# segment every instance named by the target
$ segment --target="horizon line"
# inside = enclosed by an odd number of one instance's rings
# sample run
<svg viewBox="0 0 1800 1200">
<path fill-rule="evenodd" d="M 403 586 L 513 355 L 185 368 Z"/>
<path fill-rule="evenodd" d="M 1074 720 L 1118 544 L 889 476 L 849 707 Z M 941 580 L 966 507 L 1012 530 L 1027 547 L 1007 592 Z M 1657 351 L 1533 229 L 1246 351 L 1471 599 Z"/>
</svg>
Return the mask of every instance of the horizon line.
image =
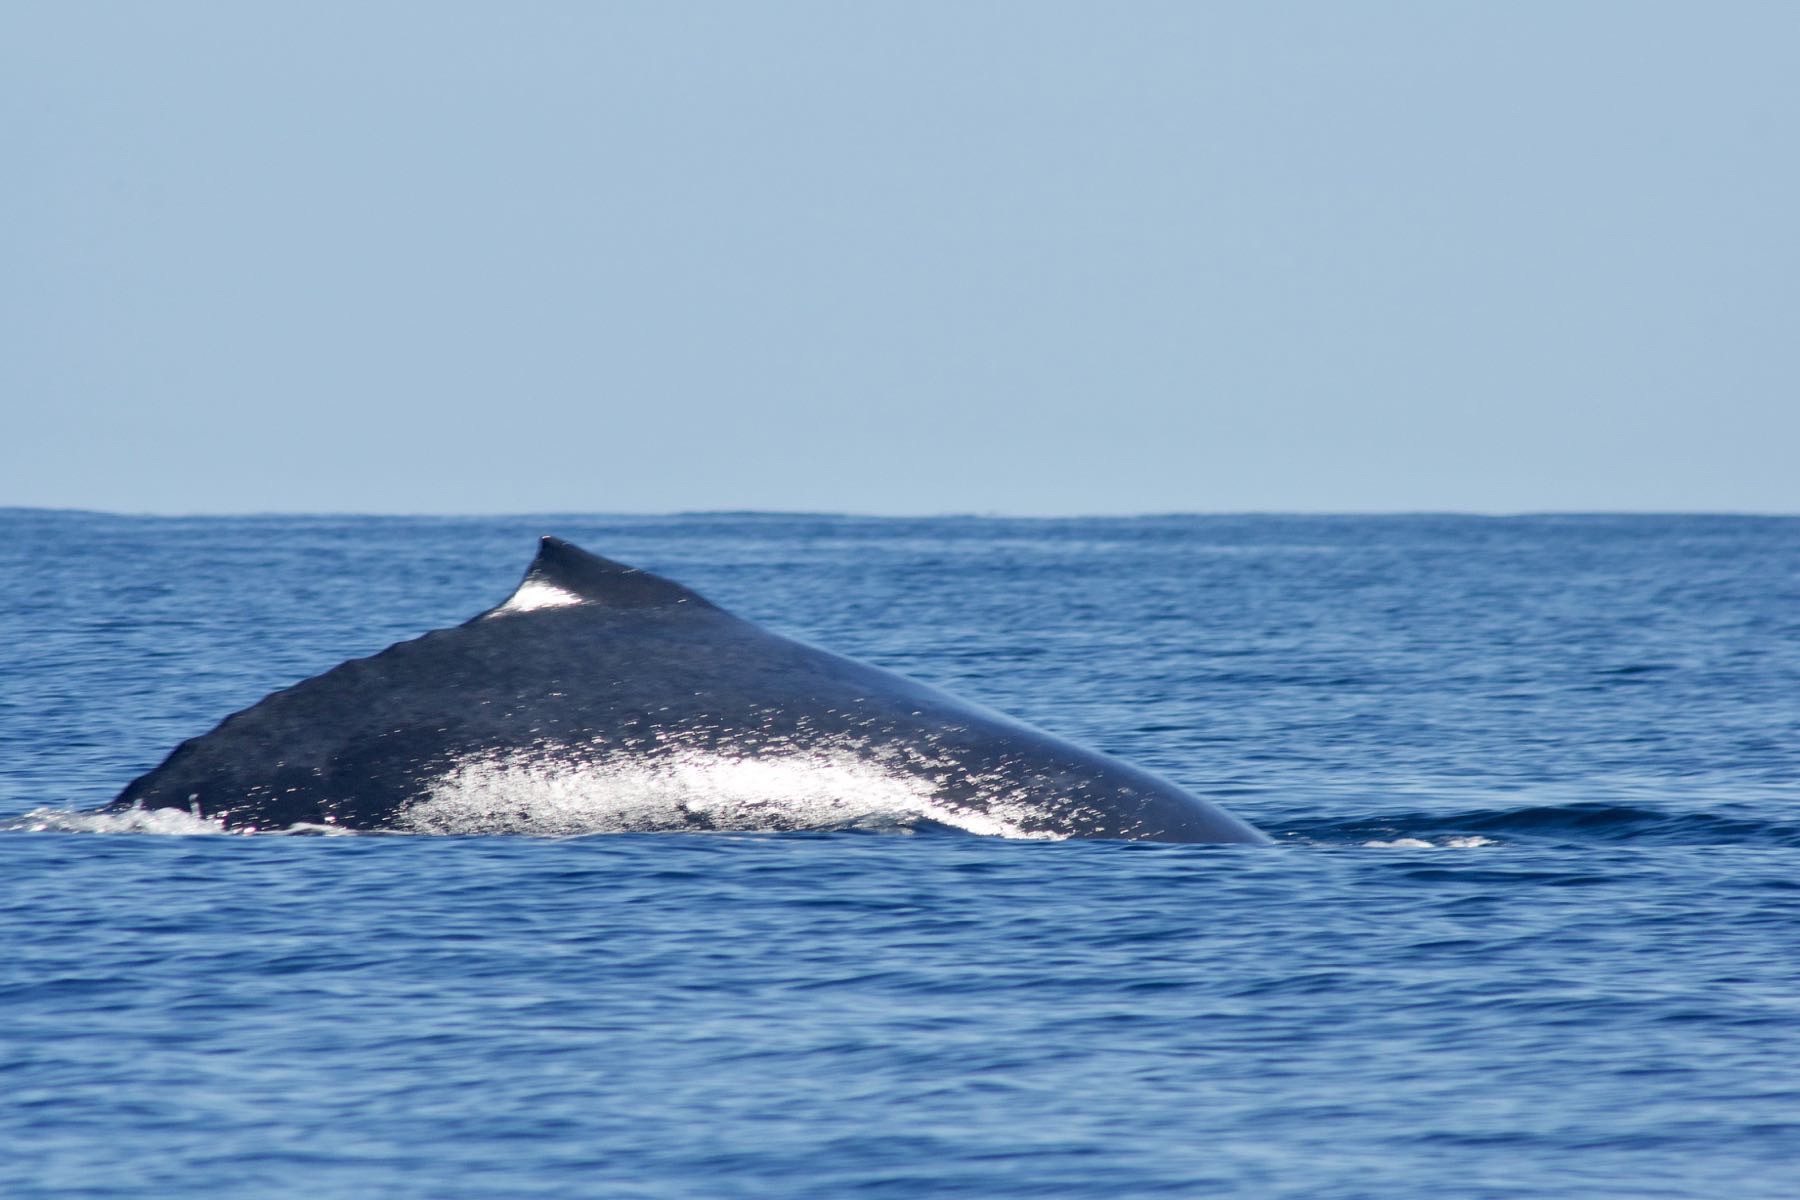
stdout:
<svg viewBox="0 0 1800 1200">
<path fill-rule="evenodd" d="M 953 510 L 930 512 L 890 512 L 844 510 L 731 508 L 659 510 L 594 510 L 560 509 L 497 511 L 380 511 L 347 509 L 187 510 L 115 510 L 79 506 L 0 505 L 0 513 L 106 517 L 129 520 L 201 520 L 342 519 L 365 518 L 401 520 L 497 520 L 551 518 L 612 519 L 749 518 L 785 519 L 808 518 L 863 520 L 997 520 L 1020 521 L 1278 517 L 1293 518 L 1454 518 L 1491 519 L 1658 517 L 1700 517 L 1774 519 L 1800 517 L 1800 512 L 1722 508 L 1684 509 L 1640 508 L 1483 510 L 1479 509 L 1180 509 L 1106 512 L 1020 512 Z"/>
</svg>

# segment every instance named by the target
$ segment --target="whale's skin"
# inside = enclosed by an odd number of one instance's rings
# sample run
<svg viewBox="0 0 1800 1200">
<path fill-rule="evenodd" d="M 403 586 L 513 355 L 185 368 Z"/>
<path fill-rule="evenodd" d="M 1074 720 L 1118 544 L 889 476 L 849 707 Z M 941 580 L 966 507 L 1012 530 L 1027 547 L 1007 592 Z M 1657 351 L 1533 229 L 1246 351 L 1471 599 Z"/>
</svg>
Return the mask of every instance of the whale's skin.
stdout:
<svg viewBox="0 0 1800 1200">
<path fill-rule="evenodd" d="M 106 810 L 177 808 L 239 832 L 317 826 L 362 830 L 559 833 L 692 829 L 786 829 L 842 826 L 869 817 L 925 818 L 979 832 L 1028 836 L 1257 844 L 1269 840 L 1251 825 L 1149 773 L 902 676 L 778 635 L 720 609 L 679 584 L 546 537 L 518 589 L 509 600 L 457 627 L 434 631 L 275 692 L 176 748 L 163 763 L 128 785 Z"/>
</svg>

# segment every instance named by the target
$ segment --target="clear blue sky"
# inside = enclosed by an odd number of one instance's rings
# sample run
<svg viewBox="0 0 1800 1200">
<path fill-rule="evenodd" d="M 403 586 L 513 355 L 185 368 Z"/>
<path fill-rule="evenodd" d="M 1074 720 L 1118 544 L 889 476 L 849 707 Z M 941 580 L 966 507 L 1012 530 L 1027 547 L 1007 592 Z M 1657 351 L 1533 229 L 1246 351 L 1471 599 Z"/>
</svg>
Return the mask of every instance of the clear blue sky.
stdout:
<svg viewBox="0 0 1800 1200">
<path fill-rule="evenodd" d="M 1638 509 L 1800 512 L 1800 11 L 1799 3 L 650 3 L 11 3 L 0 9 L 0 503 L 144 511 L 617 512 L 749 507 L 893 513 Z"/>
</svg>

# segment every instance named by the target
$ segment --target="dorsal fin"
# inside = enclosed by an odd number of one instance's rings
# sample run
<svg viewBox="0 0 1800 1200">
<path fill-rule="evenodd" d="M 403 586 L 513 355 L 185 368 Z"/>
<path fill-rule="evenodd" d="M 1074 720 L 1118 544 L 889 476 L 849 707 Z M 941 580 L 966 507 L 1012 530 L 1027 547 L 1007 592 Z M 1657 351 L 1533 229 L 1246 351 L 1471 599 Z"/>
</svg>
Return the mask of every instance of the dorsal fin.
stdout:
<svg viewBox="0 0 1800 1200">
<path fill-rule="evenodd" d="M 648 608 L 686 604 L 709 609 L 714 606 L 692 591 L 660 576 L 595 555 L 555 536 L 542 537 L 539 550 L 515 592 L 503 603 L 482 616 L 496 616 L 544 608 L 586 604 L 620 607 Z"/>
</svg>

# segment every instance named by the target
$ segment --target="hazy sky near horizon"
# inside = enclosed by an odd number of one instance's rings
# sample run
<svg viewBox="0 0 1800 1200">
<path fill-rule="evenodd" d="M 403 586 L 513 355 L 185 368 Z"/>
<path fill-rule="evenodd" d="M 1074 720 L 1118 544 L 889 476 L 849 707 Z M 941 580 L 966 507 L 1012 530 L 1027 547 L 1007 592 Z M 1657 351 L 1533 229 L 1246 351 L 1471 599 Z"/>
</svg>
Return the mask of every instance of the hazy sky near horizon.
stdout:
<svg viewBox="0 0 1800 1200">
<path fill-rule="evenodd" d="M 630 512 L 733 508 L 892 512 L 1800 510 L 1800 5 L 1789 3 L 531 3 L 13 3 L 0 10 L 0 309 L 1 503 L 143 511 Z"/>
</svg>

